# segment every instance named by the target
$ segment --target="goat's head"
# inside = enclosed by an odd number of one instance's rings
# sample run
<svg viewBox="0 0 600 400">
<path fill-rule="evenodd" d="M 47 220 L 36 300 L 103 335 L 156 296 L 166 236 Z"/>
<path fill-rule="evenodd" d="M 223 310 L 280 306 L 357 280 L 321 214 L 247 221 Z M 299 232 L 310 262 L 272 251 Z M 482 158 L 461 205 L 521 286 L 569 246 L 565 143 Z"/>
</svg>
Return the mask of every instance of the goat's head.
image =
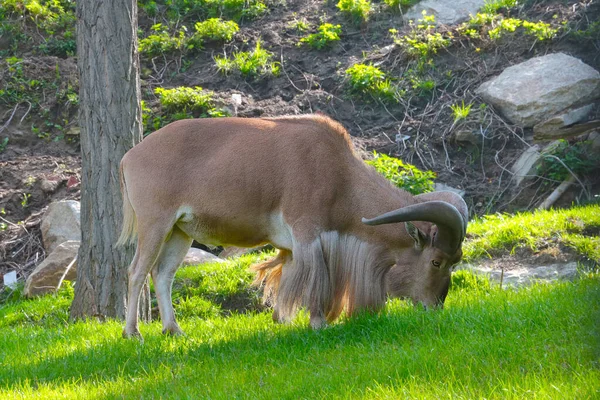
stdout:
<svg viewBox="0 0 600 400">
<path fill-rule="evenodd" d="M 446 192 L 438 192 L 416 197 L 423 202 L 395 210 L 371 219 L 363 219 L 364 224 L 375 225 L 404 222 L 404 228 L 415 244 L 411 247 L 400 249 L 396 258 L 396 263 L 387 274 L 386 279 L 387 291 L 390 296 L 408 298 L 427 307 L 442 307 L 450 286 L 452 268 L 462 257 L 462 245 L 466 232 L 468 210 L 466 205 L 460 196 Z M 416 221 L 425 221 L 430 223 L 416 223 Z"/>
</svg>

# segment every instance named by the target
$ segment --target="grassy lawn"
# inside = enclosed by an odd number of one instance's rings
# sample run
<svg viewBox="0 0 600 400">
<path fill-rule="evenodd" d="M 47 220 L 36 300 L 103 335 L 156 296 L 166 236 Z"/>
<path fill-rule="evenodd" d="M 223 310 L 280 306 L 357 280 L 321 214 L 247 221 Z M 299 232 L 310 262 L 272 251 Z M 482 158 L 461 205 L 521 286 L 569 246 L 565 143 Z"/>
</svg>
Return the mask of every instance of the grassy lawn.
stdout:
<svg viewBox="0 0 600 400">
<path fill-rule="evenodd" d="M 348 320 L 344 319 L 324 330 L 314 331 L 308 328 L 307 316 L 303 313 L 290 325 L 273 324 L 269 310 L 259 311 L 257 291 L 248 286 L 253 276 L 246 269 L 249 264 L 266 255 L 253 255 L 231 260 L 225 263 L 182 268 L 176 276 L 174 299 L 185 337 L 162 336 L 160 322 L 141 325 L 144 342 L 121 339 L 122 323 L 117 321 L 68 323 L 68 308 L 74 291 L 68 286 L 55 295 L 28 301 L 15 297 L 0 301 L 0 398 L 214 398 L 218 399 L 245 398 L 287 399 L 340 398 L 418 398 L 500 398 L 583 399 L 600 398 L 600 273 L 588 273 L 577 281 L 535 285 L 527 288 L 502 290 L 464 271 L 456 272 L 444 311 L 426 311 L 395 299 L 378 315 L 365 314 Z M 471 240 L 477 240 L 478 234 L 471 231 Z M 595 225 L 586 218 L 583 225 Z"/>
</svg>

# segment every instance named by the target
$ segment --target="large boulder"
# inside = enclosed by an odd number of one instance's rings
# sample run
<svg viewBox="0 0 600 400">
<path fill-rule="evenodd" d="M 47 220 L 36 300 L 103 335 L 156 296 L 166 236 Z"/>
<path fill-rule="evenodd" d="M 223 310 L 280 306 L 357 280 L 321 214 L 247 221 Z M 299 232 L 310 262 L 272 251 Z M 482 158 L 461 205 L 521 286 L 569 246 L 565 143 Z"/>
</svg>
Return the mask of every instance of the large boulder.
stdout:
<svg viewBox="0 0 600 400">
<path fill-rule="evenodd" d="M 25 284 L 24 293 L 26 297 L 33 297 L 54 292 L 63 280 L 76 280 L 76 259 L 78 250 L 80 245 L 80 241 L 66 241 L 57 246 L 42 263 L 39 264 L 27 279 Z"/>
<path fill-rule="evenodd" d="M 556 53 L 534 58 L 522 63 L 506 68 L 500 75 L 484 83 L 476 90 L 477 94 L 500 111 L 510 121 L 523 127 L 531 127 L 568 108 L 585 104 L 600 96 L 600 73 L 580 60 L 562 53 Z"/>
<path fill-rule="evenodd" d="M 475 15 L 481 7 L 485 4 L 485 0 L 426 0 L 418 3 L 410 8 L 403 16 L 406 21 L 411 20 L 416 21 L 423 18 L 422 12 L 426 11 L 427 15 L 434 15 L 437 24 L 453 25 L 466 20 L 470 17 L 470 14 Z"/>
<path fill-rule="evenodd" d="M 66 201 L 55 202 L 50 204 L 42 220 L 41 227 L 42 237 L 45 249 L 48 254 L 53 252 L 55 248 L 65 241 L 81 241 L 80 214 L 80 204 L 78 201 L 68 200 Z"/>
</svg>

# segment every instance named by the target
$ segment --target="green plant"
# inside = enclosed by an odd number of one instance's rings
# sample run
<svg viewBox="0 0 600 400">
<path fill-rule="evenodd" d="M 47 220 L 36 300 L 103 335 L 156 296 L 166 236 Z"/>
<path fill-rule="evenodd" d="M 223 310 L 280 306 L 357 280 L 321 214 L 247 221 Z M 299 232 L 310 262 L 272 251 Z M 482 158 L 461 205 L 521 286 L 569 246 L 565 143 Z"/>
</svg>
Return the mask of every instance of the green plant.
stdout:
<svg viewBox="0 0 600 400">
<path fill-rule="evenodd" d="M 300 18 L 302 19 L 295 19 L 290 25 L 291 27 L 299 32 L 305 32 L 309 30 L 311 25 L 310 24 L 305 18 Z"/>
<path fill-rule="evenodd" d="M 212 107 L 212 99 L 213 93 L 204 91 L 201 87 L 180 87 L 171 89 L 159 88 L 161 87 L 155 89 L 155 93 L 159 96 L 160 103 L 168 112 L 206 111 Z"/>
<path fill-rule="evenodd" d="M 397 101 L 398 92 L 398 88 L 391 83 L 390 79 L 386 77 L 385 73 L 375 66 L 363 64 L 355 64 L 345 71 L 352 92 L 363 94 L 368 94 L 378 99 L 388 101 Z"/>
<path fill-rule="evenodd" d="M 0 143 L 0 153 L 2 153 L 6 148 L 9 142 L 9 137 L 5 137 Z"/>
<path fill-rule="evenodd" d="M 169 20 L 178 20 L 195 21 L 218 17 L 238 21 L 242 19 L 255 19 L 267 13 L 268 9 L 267 5 L 264 0 L 168 0 L 166 10 Z"/>
<path fill-rule="evenodd" d="M 189 40 L 186 36 L 187 29 L 183 25 L 174 36 L 170 35 L 167 28 L 160 23 L 152 26 L 151 29 L 154 33 L 139 41 L 139 53 L 152 57 L 160 55 L 173 53 L 177 52 L 182 53 L 188 48 Z M 194 43 L 192 46 L 200 47 L 200 43 Z"/>
<path fill-rule="evenodd" d="M 471 110 L 472 104 L 472 103 L 465 105 L 464 101 L 463 99 L 462 104 L 454 104 L 449 107 L 453 110 L 454 124 L 460 120 L 465 119 L 469 116 Z"/>
<path fill-rule="evenodd" d="M 396 29 L 390 29 L 394 42 L 406 51 L 406 53 L 414 57 L 418 57 L 422 59 L 426 59 L 437 53 L 437 51 L 446 47 L 450 44 L 451 37 L 445 37 L 439 32 L 435 32 L 435 15 L 427 15 L 425 10 L 423 10 L 423 18 L 418 20 L 417 24 L 410 20 L 408 25 L 412 28 L 408 35 L 401 36 Z"/>
<path fill-rule="evenodd" d="M 562 181 L 571 175 L 570 171 L 577 175 L 587 173 L 597 166 L 595 158 L 589 150 L 589 143 L 584 141 L 570 145 L 567 140 L 561 139 L 556 147 L 550 152 L 546 154 L 542 163 L 536 168 L 539 175 L 545 176 L 556 181 Z"/>
<path fill-rule="evenodd" d="M 146 101 L 142 101 L 142 119 L 144 127 L 144 136 L 176 120 L 183 119 L 194 118 L 221 117 L 230 115 L 226 111 L 215 107 L 212 92 L 203 90 L 201 87 L 179 87 L 171 89 L 156 88 L 154 92 L 158 97 L 160 107 L 150 108 Z"/>
<path fill-rule="evenodd" d="M 23 208 L 25 208 L 29 207 L 29 201 L 31 197 L 31 194 L 27 193 L 23 193 L 22 196 L 21 201 L 20 203 Z"/>
<path fill-rule="evenodd" d="M 497 40 L 506 34 L 515 32 L 519 27 L 523 26 L 527 35 L 535 36 L 539 41 L 548 40 L 554 38 L 560 28 L 554 28 L 549 24 L 541 21 L 535 22 L 514 18 L 506 18 L 502 15 L 491 12 L 482 12 L 472 16 L 469 21 L 461 25 L 457 30 L 460 33 L 475 39 L 480 39 L 486 36 L 493 40 Z"/>
<path fill-rule="evenodd" d="M 318 31 L 320 32 L 311 34 L 306 37 L 300 39 L 300 43 L 306 43 L 311 47 L 317 49 L 321 49 L 329 45 L 333 42 L 340 40 L 339 34 L 341 34 L 341 25 L 335 25 L 328 23 L 326 23 L 319 26 Z"/>
<path fill-rule="evenodd" d="M 212 40 L 216 41 L 220 40 L 225 41 L 231 41 L 233 37 L 239 30 L 238 24 L 233 21 L 224 21 L 219 18 L 212 18 L 205 21 L 196 23 L 195 26 L 196 32 L 194 35 L 203 40 Z"/>
<path fill-rule="evenodd" d="M 527 34 L 533 35 L 540 41 L 544 40 L 548 40 L 554 38 L 558 32 L 558 28 L 552 28 L 550 24 L 542 22 L 542 21 L 535 23 L 528 21 L 523 21 L 522 25 L 526 30 Z"/>
<path fill-rule="evenodd" d="M 518 27 L 522 25 L 523 20 L 512 18 L 503 18 L 498 21 L 498 23 L 495 28 L 489 30 L 488 33 L 489 37 L 494 40 L 498 39 L 506 32 L 514 32 Z"/>
<path fill-rule="evenodd" d="M 226 74 L 236 70 L 240 72 L 244 76 L 259 76 L 268 75 L 277 76 L 279 73 L 279 63 L 272 61 L 273 57 L 272 53 L 262 48 L 259 40 L 252 52 L 237 52 L 233 54 L 233 58 L 228 58 L 225 56 L 217 56 L 214 58 L 218 70 Z"/>
<path fill-rule="evenodd" d="M 410 7 L 415 4 L 419 2 L 421 0 L 384 0 L 385 3 L 391 8 L 395 11 L 399 11 L 402 9 Z"/>
<path fill-rule="evenodd" d="M 350 17 L 353 21 L 358 23 L 367 21 L 372 10 L 372 6 L 370 0 L 340 0 L 337 4 L 337 8 L 343 13 Z"/>
<path fill-rule="evenodd" d="M 422 171 L 410 164 L 404 162 L 399 159 L 388 156 L 374 151 L 372 159 L 365 162 L 372 166 L 382 175 L 394 185 L 415 195 L 433 191 L 434 185 L 433 179 L 437 176 L 433 171 Z"/>
<path fill-rule="evenodd" d="M 482 12 L 486 13 L 493 14 L 497 13 L 501 8 L 509 9 L 516 6 L 519 0 L 490 0 L 485 2 L 485 5 L 481 8 Z"/>
</svg>

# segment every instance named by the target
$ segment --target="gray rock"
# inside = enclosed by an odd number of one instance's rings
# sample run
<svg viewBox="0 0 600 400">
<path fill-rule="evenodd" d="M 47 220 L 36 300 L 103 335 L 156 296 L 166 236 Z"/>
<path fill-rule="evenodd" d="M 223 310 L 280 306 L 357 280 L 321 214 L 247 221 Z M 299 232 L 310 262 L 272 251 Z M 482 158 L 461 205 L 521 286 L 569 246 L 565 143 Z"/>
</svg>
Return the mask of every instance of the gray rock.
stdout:
<svg viewBox="0 0 600 400">
<path fill-rule="evenodd" d="M 476 91 L 485 101 L 493 105 L 510 121 L 524 127 L 531 127 L 547 119 L 549 115 L 554 115 L 568 108 L 588 103 L 600 96 L 600 73 L 580 60 L 562 53 L 556 53 L 534 58 L 520 64 L 507 68 L 498 76 L 482 84 Z"/>
<path fill-rule="evenodd" d="M 45 249 L 47 253 L 52 253 L 55 248 L 60 244 L 66 241 L 72 240 L 81 241 L 80 214 L 80 204 L 78 201 L 68 200 L 52 203 L 50 204 L 42 220 L 41 227 L 42 237 Z"/>
<path fill-rule="evenodd" d="M 76 280 L 76 259 L 78 250 L 80 245 L 80 241 L 66 241 L 57 246 L 42 263 L 39 264 L 27 279 L 25 284 L 24 293 L 25 297 L 33 297 L 55 292 L 60 282 L 64 280 Z M 69 269 L 66 268 L 73 263 Z"/>
<path fill-rule="evenodd" d="M 495 269 L 468 264 L 463 265 L 459 268 L 469 270 L 475 273 L 488 276 L 492 282 L 500 283 L 501 279 L 503 287 L 517 287 L 529 285 L 536 282 L 550 282 L 558 280 L 574 280 L 578 275 L 577 262 L 571 262 L 567 263 L 559 263 L 529 268 L 520 268 L 508 270 L 503 272 L 499 269 Z"/>
<path fill-rule="evenodd" d="M 409 9 L 404 16 L 405 21 L 411 20 L 416 21 L 423 18 L 422 13 L 424 9 L 428 15 L 434 15 L 437 24 L 453 25 L 466 20 L 470 17 L 470 14 L 475 15 L 481 7 L 485 4 L 485 0 L 426 0 L 418 3 Z"/>
<path fill-rule="evenodd" d="M 479 132 L 470 130 L 458 130 L 454 135 L 454 137 L 457 142 L 468 143 L 475 145 L 481 145 L 482 141 L 482 136 Z"/>
<path fill-rule="evenodd" d="M 535 176 L 537 167 L 543 159 L 544 154 L 549 153 L 557 147 L 560 143 L 559 141 L 554 141 L 549 144 L 542 149 L 541 149 L 540 145 L 535 145 L 528 148 L 524 152 L 511 168 L 514 175 L 514 181 L 516 186 L 519 186 L 526 178 Z"/>
<path fill-rule="evenodd" d="M 205 263 L 210 262 L 224 262 L 224 260 L 206 251 L 196 248 L 190 248 L 183 261 L 181 265 L 196 265 Z"/>
<path fill-rule="evenodd" d="M 591 147 L 592 152 L 597 153 L 595 154 L 600 154 L 600 131 L 597 131 L 590 133 L 588 139 L 591 143 L 590 147 Z"/>
<path fill-rule="evenodd" d="M 534 135 L 538 136 L 544 135 L 553 138 L 551 134 L 565 127 L 582 121 L 588 116 L 593 108 L 593 104 L 589 104 L 584 106 L 568 110 L 559 115 L 557 115 L 534 126 Z"/>
</svg>

